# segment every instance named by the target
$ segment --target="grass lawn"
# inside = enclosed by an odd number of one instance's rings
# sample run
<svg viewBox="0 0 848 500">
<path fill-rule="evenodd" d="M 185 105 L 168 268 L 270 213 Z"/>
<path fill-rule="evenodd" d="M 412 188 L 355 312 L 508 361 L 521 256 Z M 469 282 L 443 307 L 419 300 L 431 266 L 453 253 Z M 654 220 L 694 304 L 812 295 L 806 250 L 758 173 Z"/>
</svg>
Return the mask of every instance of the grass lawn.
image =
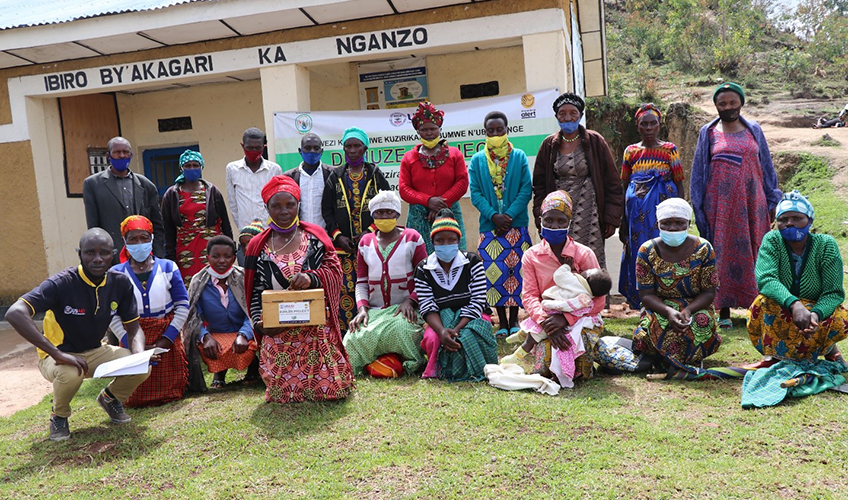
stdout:
<svg viewBox="0 0 848 500">
<path fill-rule="evenodd" d="M 193 397 L 157 408 L 130 411 L 133 423 L 113 427 L 94 400 L 104 381 L 86 381 L 73 404 L 72 439 L 58 444 L 46 441 L 51 395 L 37 405 L 1 420 L 0 498 L 553 498 L 847 498 L 848 492 L 845 421 L 847 396 L 833 391 L 763 410 L 741 410 L 739 381 L 681 382 L 649 382 L 640 376 L 601 376 L 552 397 L 530 392 L 502 392 L 482 383 L 451 384 L 406 377 L 395 381 L 359 378 L 354 395 L 342 403 L 280 405 L 264 403 L 262 389 L 236 387 Z M 740 317 L 736 328 L 725 334 L 722 348 L 707 364 L 720 365 L 757 361 Z M 609 320 L 608 333 L 629 335 L 635 320 Z"/>
</svg>

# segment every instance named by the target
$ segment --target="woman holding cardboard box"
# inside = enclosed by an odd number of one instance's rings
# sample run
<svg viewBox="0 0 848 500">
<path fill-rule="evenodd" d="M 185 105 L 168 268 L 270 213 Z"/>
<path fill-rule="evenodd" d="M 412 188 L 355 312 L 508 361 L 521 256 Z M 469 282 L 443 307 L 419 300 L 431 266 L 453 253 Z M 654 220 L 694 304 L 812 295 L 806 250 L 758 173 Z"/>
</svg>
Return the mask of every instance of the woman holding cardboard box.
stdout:
<svg viewBox="0 0 848 500">
<path fill-rule="evenodd" d="M 338 315 L 331 313 L 338 310 L 342 276 L 342 268 L 332 243 L 324 230 L 318 226 L 299 221 L 300 187 L 290 177 L 274 176 L 262 190 L 262 196 L 271 219 L 269 227 L 250 241 L 245 254 L 245 289 L 252 322 L 260 344 L 260 373 L 266 385 L 266 402 L 294 402 L 344 399 L 353 389 L 353 376 L 342 341 Z M 263 326 L 262 303 L 262 292 L 266 290 L 309 290 L 323 289 L 325 302 L 329 308 L 325 324 L 274 328 Z"/>
</svg>

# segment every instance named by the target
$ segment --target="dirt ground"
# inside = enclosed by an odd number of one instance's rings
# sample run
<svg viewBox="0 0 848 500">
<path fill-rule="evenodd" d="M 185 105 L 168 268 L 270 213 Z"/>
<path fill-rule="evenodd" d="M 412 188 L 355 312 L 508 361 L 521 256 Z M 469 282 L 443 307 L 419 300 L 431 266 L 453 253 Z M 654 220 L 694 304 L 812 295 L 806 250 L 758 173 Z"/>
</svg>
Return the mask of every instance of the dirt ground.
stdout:
<svg viewBox="0 0 848 500">
<path fill-rule="evenodd" d="M 37 366 L 38 360 L 35 348 L 21 337 L 6 322 L 0 322 L 0 378 L 0 417 L 10 416 L 19 410 L 37 403 L 46 395 L 52 391 L 52 384 L 43 378 Z"/>
</svg>

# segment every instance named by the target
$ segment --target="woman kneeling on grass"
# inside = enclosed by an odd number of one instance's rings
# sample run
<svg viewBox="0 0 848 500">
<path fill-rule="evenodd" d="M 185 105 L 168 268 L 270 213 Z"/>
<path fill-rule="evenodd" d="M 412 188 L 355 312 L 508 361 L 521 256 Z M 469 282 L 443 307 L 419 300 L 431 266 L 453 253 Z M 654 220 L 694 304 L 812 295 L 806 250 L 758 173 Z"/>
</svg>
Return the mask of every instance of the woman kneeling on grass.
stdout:
<svg viewBox="0 0 848 500">
<path fill-rule="evenodd" d="M 288 176 L 273 176 L 263 188 L 261 194 L 271 219 L 269 227 L 250 241 L 245 254 L 245 292 L 252 322 L 260 344 L 260 374 L 267 387 L 265 397 L 266 401 L 283 403 L 343 399 L 349 395 L 353 387 L 353 378 L 342 341 L 337 314 L 342 280 L 341 265 L 328 235 L 320 226 L 299 221 L 300 189 L 297 183 Z M 326 305 L 330 308 L 324 325 L 271 328 L 264 327 L 262 315 L 262 292 L 266 290 L 302 290 L 323 288 Z"/>
<path fill-rule="evenodd" d="M 482 368 L 487 364 L 497 363 L 497 345 L 490 320 L 490 311 L 486 299 L 486 278 L 482 259 L 475 254 L 459 250 L 461 230 L 450 209 L 441 209 L 432 225 L 430 236 L 434 246 L 434 253 L 419 265 L 415 272 L 415 287 L 420 305 L 421 314 L 427 323 L 421 347 L 428 354 L 428 362 L 422 378 L 438 377 L 450 381 L 480 381 L 486 379 Z"/>
<path fill-rule="evenodd" d="M 184 330 L 184 343 L 187 347 L 190 373 L 189 388 L 204 390 L 205 384 L 201 376 L 198 354 L 213 375 L 211 389 L 223 388 L 228 369 L 249 370 L 242 383 L 247 384 L 258 380 L 258 360 L 255 355 L 257 348 L 245 300 L 244 279 L 244 270 L 236 265 L 236 243 L 226 235 L 218 235 L 210 239 L 207 245 L 207 259 L 209 264 L 193 276 L 189 288 L 189 307 L 191 311 Z"/>
<path fill-rule="evenodd" d="M 426 257 L 425 243 L 419 233 L 413 229 L 396 225 L 401 212 L 401 201 L 393 191 L 380 191 L 369 203 L 369 209 L 374 222 L 370 232 L 364 233 L 358 245 L 356 269 L 357 276 L 356 293 L 358 312 L 350 323 L 350 329 L 343 339 L 354 374 L 358 375 L 366 365 L 374 361 L 382 354 L 395 353 L 404 358 L 403 367 L 407 373 L 414 373 L 424 365 L 424 358 L 418 346 L 421 340 L 422 330 L 418 316 L 413 277 L 416 266 Z"/>
<path fill-rule="evenodd" d="M 846 382 L 841 373 L 848 369 L 836 343 L 848 337 L 848 312 L 842 304 L 844 299 L 842 258 L 836 241 L 829 235 L 809 233 L 814 216 L 813 206 L 800 193 L 794 191 L 784 195 L 778 204 L 776 213 L 777 229 L 768 232 L 764 238 L 758 254 L 755 273 L 760 294 L 756 298 L 749 311 L 748 331 L 753 345 L 766 359 L 751 367 L 760 369 L 747 375 L 743 384 L 742 407 L 775 405 L 787 396 L 804 396 L 818 393 Z"/>
</svg>

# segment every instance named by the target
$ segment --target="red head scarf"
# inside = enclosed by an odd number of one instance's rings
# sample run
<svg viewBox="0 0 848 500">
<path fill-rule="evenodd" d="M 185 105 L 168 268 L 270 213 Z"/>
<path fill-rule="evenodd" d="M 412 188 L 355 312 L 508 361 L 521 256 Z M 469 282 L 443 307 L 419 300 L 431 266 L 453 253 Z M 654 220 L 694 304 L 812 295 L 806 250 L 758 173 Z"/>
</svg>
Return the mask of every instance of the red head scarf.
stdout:
<svg viewBox="0 0 848 500">
<path fill-rule="evenodd" d="M 151 221 L 146 217 L 139 215 L 131 215 L 122 222 L 120 226 L 121 233 L 124 239 L 129 232 L 135 230 L 142 230 L 152 234 L 153 232 L 153 226 Z M 129 261 L 129 255 L 126 246 L 119 252 L 119 260 L 121 263 Z"/>
<path fill-rule="evenodd" d="M 444 111 L 438 110 L 435 107 L 430 101 L 423 101 L 418 104 L 418 108 L 412 119 L 412 125 L 417 130 L 422 125 L 426 123 L 433 123 L 439 127 L 442 127 L 444 116 Z"/>
<path fill-rule="evenodd" d="M 301 194 L 299 185 L 290 177 L 283 175 L 278 175 L 271 178 L 263 188 L 261 194 L 263 200 L 266 205 L 274 195 L 282 192 L 291 194 L 300 202 Z"/>
<path fill-rule="evenodd" d="M 661 121 L 661 113 L 659 109 L 652 103 L 648 103 L 640 106 L 639 110 L 635 114 L 635 119 L 638 124 L 641 117 L 646 114 L 655 114 Z"/>
</svg>

